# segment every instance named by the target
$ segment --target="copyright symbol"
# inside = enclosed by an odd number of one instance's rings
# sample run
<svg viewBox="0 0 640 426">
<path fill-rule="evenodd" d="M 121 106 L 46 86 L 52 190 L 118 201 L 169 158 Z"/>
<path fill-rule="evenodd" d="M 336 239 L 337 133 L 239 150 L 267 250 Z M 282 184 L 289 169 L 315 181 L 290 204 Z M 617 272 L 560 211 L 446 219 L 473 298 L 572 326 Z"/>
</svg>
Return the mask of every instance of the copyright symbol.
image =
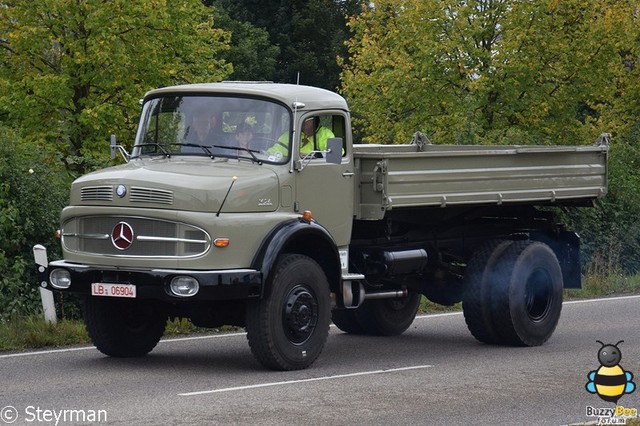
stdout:
<svg viewBox="0 0 640 426">
<path fill-rule="evenodd" d="M 16 421 L 18 417 L 18 411 L 15 407 L 11 406 L 4 406 L 0 411 L 0 420 L 8 424 L 10 424 Z"/>
</svg>

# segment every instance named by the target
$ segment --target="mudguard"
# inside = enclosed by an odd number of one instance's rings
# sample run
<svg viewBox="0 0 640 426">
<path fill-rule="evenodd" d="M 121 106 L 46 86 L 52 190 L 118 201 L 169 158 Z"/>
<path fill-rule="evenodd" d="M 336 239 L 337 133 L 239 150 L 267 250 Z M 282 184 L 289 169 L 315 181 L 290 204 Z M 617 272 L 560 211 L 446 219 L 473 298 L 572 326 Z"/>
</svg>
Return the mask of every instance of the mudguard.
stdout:
<svg viewBox="0 0 640 426">
<path fill-rule="evenodd" d="M 261 271 L 263 279 L 262 298 L 269 293 L 268 283 L 269 275 L 280 254 L 285 252 L 305 254 L 315 260 L 324 270 L 333 292 L 337 288 L 341 274 L 340 260 L 336 244 L 330 233 L 322 226 L 314 221 L 309 221 L 302 218 L 296 218 L 282 223 L 274 228 L 263 241 L 252 262 L 251 267 L 256 270 Z"/>
</svg>

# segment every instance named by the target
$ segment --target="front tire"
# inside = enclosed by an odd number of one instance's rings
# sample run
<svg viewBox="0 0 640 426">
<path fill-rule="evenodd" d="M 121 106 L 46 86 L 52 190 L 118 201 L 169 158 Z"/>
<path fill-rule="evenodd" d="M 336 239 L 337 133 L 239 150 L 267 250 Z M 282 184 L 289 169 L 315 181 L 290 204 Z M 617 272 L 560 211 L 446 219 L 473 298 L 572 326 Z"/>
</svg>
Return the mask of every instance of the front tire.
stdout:
<svg viewBox="0 0 640 426">
<path fill-rule="evenodd" d="M 247 304 L 246 327 L 249 344 L 254 357 L 264 366 L 276 370 L 295 370 L 307 368 L 317 359 L 324 347 L 328 335 L 331 313 L 329 285 L 325 273 L 315 261 L 307 256 L 296 254 L 284 254 L 277 262 L 268 283 L 270 292 L 263 300 Z"/>
<path fill-rule="evenodd" d="M 99 351 L 106 355 L 114 357 L 138 357 L 146 355 L 155 347 L 164 333 L 167 320 L 167 315 L 161 312 L 156 305 L 149 301 L 129 300 L 87 297 L 84 304 L 83 315 L 86 328 L 90 338 Z"/>
</svg>

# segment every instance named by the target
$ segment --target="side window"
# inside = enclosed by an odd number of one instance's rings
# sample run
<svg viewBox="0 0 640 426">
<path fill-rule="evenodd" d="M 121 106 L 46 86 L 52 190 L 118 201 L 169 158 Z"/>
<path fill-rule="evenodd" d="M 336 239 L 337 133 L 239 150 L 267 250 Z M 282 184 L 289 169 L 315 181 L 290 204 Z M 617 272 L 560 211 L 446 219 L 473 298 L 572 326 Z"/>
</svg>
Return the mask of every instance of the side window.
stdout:
<svg viewBox="0 0 640 426">
<path fill-rule="evenodd" d="M 300 156 L 303 157 L 308 155 L 314 151 L 326 151 L 328 138 L 342 138 L 343 142 L 342 156 L 346 156 L 345 123 L 344 117 L 340 115 L 321 115 L 308 118 L 303 122 L 303 126 L 301 134 L 300 149 Z M 319 154 L 315 157 L 321 157 Z"/>
<path fill-rule="evenodd" d="M 331 127 L 334 137 L 342 139 L 343 146 L 342 153 L 343 158 L 346 154 L 346 140 L 345 121 L 344 116 L 338 115 L 333 115 L 335 116 L 330 116 L 331 120 Z"/>
</svg>

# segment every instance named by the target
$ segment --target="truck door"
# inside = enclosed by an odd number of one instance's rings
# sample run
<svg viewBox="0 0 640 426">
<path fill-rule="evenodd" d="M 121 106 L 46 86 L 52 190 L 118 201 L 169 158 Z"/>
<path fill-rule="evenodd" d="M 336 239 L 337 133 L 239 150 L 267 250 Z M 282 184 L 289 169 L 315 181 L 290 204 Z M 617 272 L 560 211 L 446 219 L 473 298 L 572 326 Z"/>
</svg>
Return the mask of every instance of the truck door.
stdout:
<svg viewBox="0 0 640 426">
<path fill-rule="evenodd" d="M 345 113 L 329 115 L 322 115 L 316 116 L 318 125 L 329 129 L 335 137 L 342 138 L 344 147 L 341 164 L 330 164 L 323 158 L 304 159 L 304 154 L 299 154 L 301 140 L 296 141 L 294 157 L 298 157 L 295 195 L 296 207 L 300 212 L 307 210 L 311 211 L 315 219 L 331 233 L 339 247 L 348 245 L 350 240 L 354 211 L 354 192 L 355 178 L 353 156 L 351 149 L 351 138 L 349 118 Z M 312 117 L 306 115 L 305 119 Z"/>
</svg>

